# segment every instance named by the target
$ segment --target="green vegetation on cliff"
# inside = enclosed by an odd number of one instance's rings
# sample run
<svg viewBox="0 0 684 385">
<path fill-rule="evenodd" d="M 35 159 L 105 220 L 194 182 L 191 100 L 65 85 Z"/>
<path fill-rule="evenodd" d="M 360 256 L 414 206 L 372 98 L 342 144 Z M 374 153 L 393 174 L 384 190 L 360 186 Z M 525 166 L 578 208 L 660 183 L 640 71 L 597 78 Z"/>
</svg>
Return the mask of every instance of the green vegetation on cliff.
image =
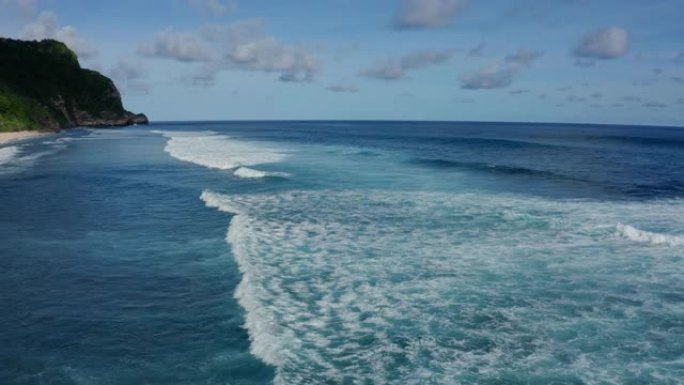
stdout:
<svg viewBox="0 0 684 385">
<path fill-rule="evenodd" d="M 145 115 L 134 115 L 123 108 L 120 95 L 112 81 L 108 78 L 94 71 L 81 68 L 75 53 L 62 43 L 54 40 L 32 41 L 24 41 L 0 38 L 0 131 L 9 131 L 29 129 L 53 130 L 77 126 L 116 126 L 147 122 Z"/>
</svg>

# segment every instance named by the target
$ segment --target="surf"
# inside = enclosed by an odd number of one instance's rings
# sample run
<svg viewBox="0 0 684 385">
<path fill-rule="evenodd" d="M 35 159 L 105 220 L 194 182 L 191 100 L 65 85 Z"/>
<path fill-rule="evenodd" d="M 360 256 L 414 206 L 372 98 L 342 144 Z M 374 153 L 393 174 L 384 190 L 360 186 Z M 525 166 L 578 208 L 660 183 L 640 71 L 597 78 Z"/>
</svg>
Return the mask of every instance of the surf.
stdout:
<svg viewBox="0 0 684 385">
<path fill-rule="evenodd" d="M 10 162 L 19 154 L 19 148 L 16 146 L 8 146 L 10 147 L 6 147 L 0 148 L 0 166 L 1 166 Z"/>
<path fill-rule="evenodd" d="M 237 140 L 212 131 L 196 132 L 166 131 L 153 131 L 162 135 L 168 139 L 164 151 L 176 159 L 213 169 L 224 170 L 235 170 L 237 176 L 252 178 L 269 176 L 265 174 L 260 174 L 255 171 L 251 172 L 247 170 L 239 171 L 242 167 L 281 162 L 286 159 L 286 154 L 274 148 L 261 144 Z"/>
<path fill-rule="evenodd" d="M 629 332 L 632 326 L 619 315 L 647 304 L 641 294 L 637 299 L 625 297 L 624 282 L 635 282 L 639 278 L 623 266 L 637 264 L 657 275 L 674 266 L 666 259 L 646 260 L 623 239 L 604 230 L 619 217 L 644 222 L 655 213 L 673 227 L 681 223 L 682 204 L 675 202 L 635 203 L 612 203 L 585 201 L 558 201 L 510 195 L 482 194 L 455 194 L 427 191 L 348 190 L 294 191 L 271 194 L 224 194 L 206 190 L 199 196 L 206 206 L 231 215 L 226 238 L 243 276 L 234 294 L 246 312 L 245 326 L 250 336 L 252 353 L 277 369 L 276 384 L 367 382 L 394 384 L 421 383 L 425 372 L 434 383 L 469 382 L 468 371 L 477 366 L 479 373 L 501 373 L 511 369 L 526 372 L 537 370 L 540 361 L 551 366 L 545 369 L 583 382 L 615 380 L 623 370 L 619 345 L 607 343 L 593 352 L 588 340 L 566 340 L 554 330 L 591 330 L 591 324 L 596 322 L 616 327 L 592 331 L 598 339 Z M 584 315 L 585 307 L 603 308 L 604 297 L 613 297 L 619 306 Z M 602 372 L 583 374 L 587 358 L 601 361 Z M 567 354 L 569 363 L 558 366 L 553 354 Z M 567 293 L 564 305 L 558 307 L 556 293 Z M 643 354 L 659 356 L 657 348 Z M 561 352 L 552 352 L 550 346 L 563 347 Z M 619 258 L 609 256 L 618 249 Z M 632 341 L 635 336 L 621 336 Z"/>
</svg>

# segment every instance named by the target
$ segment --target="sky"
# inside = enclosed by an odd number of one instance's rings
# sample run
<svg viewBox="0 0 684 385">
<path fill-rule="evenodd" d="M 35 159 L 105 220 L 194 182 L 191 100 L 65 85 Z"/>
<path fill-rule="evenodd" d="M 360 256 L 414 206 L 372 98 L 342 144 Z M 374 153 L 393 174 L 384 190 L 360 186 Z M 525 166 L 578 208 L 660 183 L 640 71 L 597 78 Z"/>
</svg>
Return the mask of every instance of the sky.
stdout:
<svg viewBox="0 0 684 385">
<path fill-rule="evenodd" d="M 64 0 L 0 0 L 0 36 L 32 40 L 50 38 L 61 40 L 78 53 L 81 65 L 111 76 L 123 94 L 125 107 L 133 111 L 146 113 L 152 121 L 193 120 L 387 120 L 496 121 L 684 125 L 684 2 L 680 0 L 199 0 L 130 0 L 106 1 Z"/>
</svg>

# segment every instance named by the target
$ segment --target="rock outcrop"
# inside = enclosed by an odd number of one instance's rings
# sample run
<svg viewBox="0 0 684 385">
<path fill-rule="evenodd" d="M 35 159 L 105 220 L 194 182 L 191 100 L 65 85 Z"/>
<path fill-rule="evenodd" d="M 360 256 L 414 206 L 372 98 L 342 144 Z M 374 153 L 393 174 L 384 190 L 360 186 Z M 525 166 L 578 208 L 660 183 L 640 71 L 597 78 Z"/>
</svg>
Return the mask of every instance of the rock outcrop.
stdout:
<svg viewBox="0 0 684 385">
<path fill-rule="evenodd" d="M 134 114 L 124 109 L 119 91 L 111 80 L 97 72 L 82 68 L 75 53 L 62 43 L 54 40 L 26 41 L 0 38 L 0 131 L 7 131 L 31 129 L 50 130 L 82 126 L 93 127 L 125 126 L 135 124 L 147 124 L 149 119 L 143 114 Z"/>
</svg>

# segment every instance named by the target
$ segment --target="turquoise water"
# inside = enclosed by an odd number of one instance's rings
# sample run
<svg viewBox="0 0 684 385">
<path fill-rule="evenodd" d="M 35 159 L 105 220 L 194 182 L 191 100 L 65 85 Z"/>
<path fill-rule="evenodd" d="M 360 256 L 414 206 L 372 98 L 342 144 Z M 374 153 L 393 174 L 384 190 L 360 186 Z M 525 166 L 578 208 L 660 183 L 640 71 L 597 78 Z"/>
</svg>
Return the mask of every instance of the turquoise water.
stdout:
<svg viewBox="0 0 684 385">
<path fill-rule="evenodd" d="M 121 130 L 75 130 L 0 148 L 0 259 L 0 383 L 24 384 L 682 384 L 684 366 L 684 131 L 677 128 L 522 124 L 347 122 L 161 123 Z"/>
</svg>

